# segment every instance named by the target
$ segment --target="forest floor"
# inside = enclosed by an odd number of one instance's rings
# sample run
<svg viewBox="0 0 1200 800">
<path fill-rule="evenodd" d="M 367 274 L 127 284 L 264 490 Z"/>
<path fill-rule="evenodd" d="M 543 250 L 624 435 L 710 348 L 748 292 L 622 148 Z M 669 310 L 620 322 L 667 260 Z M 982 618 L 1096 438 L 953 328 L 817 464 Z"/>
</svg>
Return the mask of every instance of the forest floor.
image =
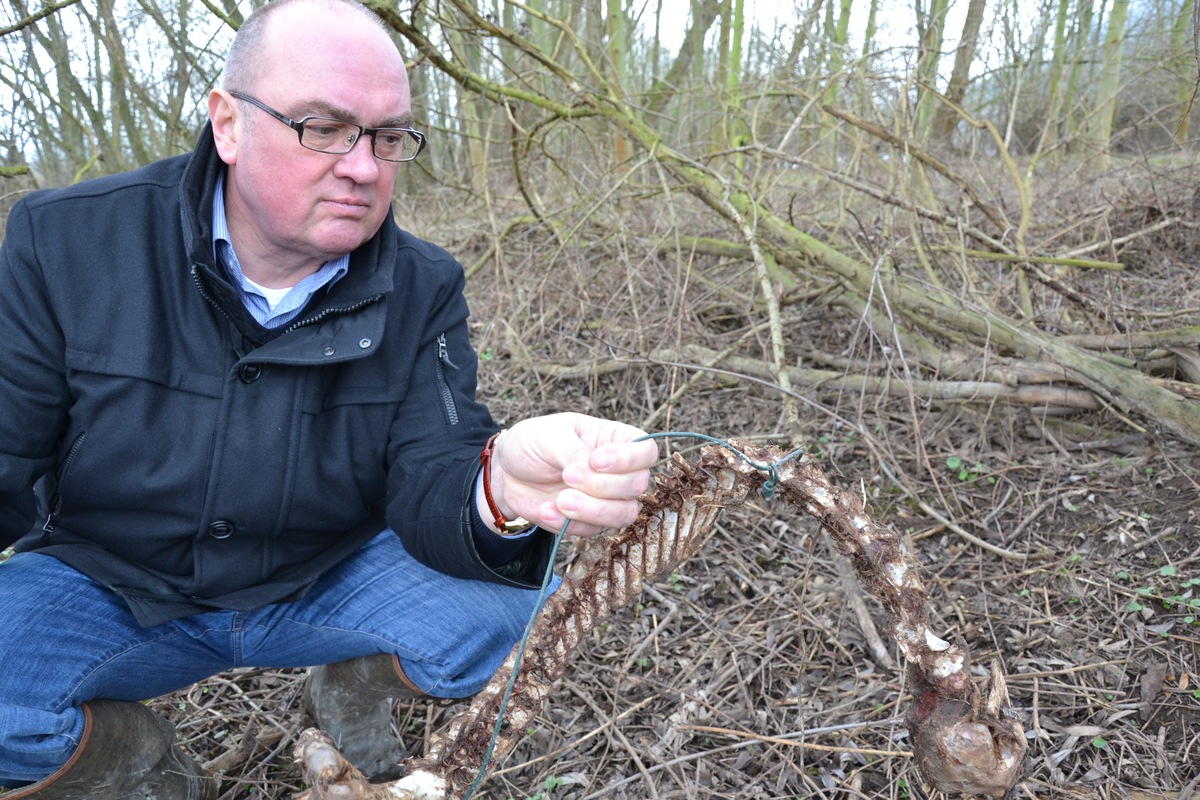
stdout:
<svg viewBox="0 0 1200 800">
<path fill-rule="evenodd" d="M 1031 748 L 1017 798 L 1192 798 L 1200 781 L 1200 448 L 1159 435 L 1109 410 L 1077 412 L 853 393 L 799 402 L 797 420 L 787 421 L 779 392 L 758 382 L 644 357 L 664 342 L 732 346 L 762 358 L 767 334 L 755 333 L 753 269 L 733 260 L 701 266 L 637 248 L 632 238 L 565 250 L 536 231 L 507 240 L 502 258 L 488 259 L 487 233 L 431 224 L 424 234 L 447 245 L 467 264 L 483 263 L 468 285 L 481 364 L 481 391 L 502 423 L 554 410 L 578 410 L 621 418 L 653 430 L 689 430 L 806 448 L 838 484 L 866 492 L 871 516 L 897 530 L 925 571 L 935 630 L 970 647 L 978 670 L 1000 658 Z M 723 515 L 703 552 L 598 629 L 518 749 L 493 771 L 475 797 L 526 800 L 933 797 L 914 766 L 903 718 L 908 702 L 894 646 L 871 647 L 887 631 L 881 606 L 844 576 L 818 523 L 763 499 Z M 190 752 L 225 775 L 222 798 L 287 798 L 301 786 L 290 754 L 296 735 L 310 724 L 301 711 L 302 672 L 241 669 L 153 702 L 176 722 Z M 1141 327 L 1200 323 L 1200 230 L 1180 223 L 1127 248 L 1125 273 L 1080 278 Z M 798 360 L 834 365 L 867 358 L 859 325 L 827 303 L 785 298 L 785 335 Z M 1170 197 L 1138 195 L 1113 203 L 1112 236 L 1147 227 L 1156 215 L 1190 216 L 1191 191 L 1181 181 Z M 397 708 L 397 724 L 414 752 L 462 706 L 417 701 Z"/>
</svg>

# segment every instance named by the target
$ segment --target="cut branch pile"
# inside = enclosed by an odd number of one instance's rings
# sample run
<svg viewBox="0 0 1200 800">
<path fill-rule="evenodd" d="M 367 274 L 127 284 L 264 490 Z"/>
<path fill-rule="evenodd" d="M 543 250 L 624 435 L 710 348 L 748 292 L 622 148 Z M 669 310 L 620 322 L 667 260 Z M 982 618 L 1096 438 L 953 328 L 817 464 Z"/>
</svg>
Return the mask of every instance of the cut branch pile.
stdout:
<svg viewBox="0 0 1200 800">
<path fill-rule="evenodd" d="M 513 2 L 512 7 L 556 32 L 553 50 L 541 49 L 522 26 L 501 24 L 505 16 L 486 14 L 467 0 L 444 0 L 429 19 L 399 13 L 380 0 L 366 0 L 426 61 L 465 89 L 503 108 L 504 120 L 536 118 L 536 123 L 514 126 L 512 171 L 535 218 L 555 232 L 585 228 L 586 220 L 567 220 L 532 199 L 522 177 L 532 166 L 525 160 L 547 148 L 548 132 L 560 126 L 586 127 L 599 141 L 610 140 L 620 157 L 602 200 L 558 205 L 597 212 L 622 182 L 662 185 L 662 192 L 642 194 L 649 207 L 627 218 L 661 219 L 662 206 L 685 192 L 705 207 L 705 218 L 666 235 L 651 225 L 644 232 L 679 252 L 716 252 L 751 263 L 769 326 L 770 344 L 763 367 L 788 401 L 794 358 L 775 293 L 801 287 L 841 294 L 839 304 L 867 322 L 882 346 L 902 350 L 906 368 L 902 385 L 892 386 L 893 375 L 864 376 L 851 366 L 844 373 L 870 391 L 903 392 L 937 401 L 1002 402 L 1064 414 L 1104 410 L 1119 419 L 1123 429 L 1200 444 L 1200 411 L 1191 320 L 1167 334 L 1163 347 L 1135 350 L 1130 340 L 1163 333 L 1153 318 L 1123 304 L 1121 247 L 1164 227 L 1152 225 L 1123 237 L 1083 232 L 1111 230 L 1103 211 L 1084 224 L 1074 207 L 1049 212 L 1071 222 L 1066 230 L 1039 230 L 1033 212 L 1047 205 L 1046 190 L 1007 150 L 1007 140 L 992 124 L 953 107 L 981 146 L 996 149 L 996 159 L 943 159 L 915 132 L 868 120 L 893 113 L 883 108 L 859 113 L 818 101 L 825 89 L 799 81 L 770 88 L 754 109 L 735 103 L 717 112 L 752 131 L 715 156 L 677 142 L 658 110 L 648 113 L 599 62 L 572 24 Z M 468 35 L 511 55 L 495 73 L 445 50 L 430 29 L 440 25 L 445 39 Z M 863 198 L 832 219 L 811 208 L 830 183 L 846 198 Z M 872 215 L 887 221 L 880 230 L 863 230 L 875 244 L 867 248 L 844 233 Z M 803 147 L 789 141 L 810 120 L 830 141 Z M 873 161 L 844 155 L 874 151 L 888 156 L 878 167 L 853 166 Z M 1093 349 L 1077 337 L 1124 337 Z M 783 180 L 784 165 L 820 181 Z M 1170 226 L 1187 229 L 1189 211 L 1169 215 Z M 824 378 L 812 371 L 800 376 L 801 389 Z M 537 65 L 538 81 L 529 80 L 518 64 Z M 1090 272 L 1111 273 L 1111 285 L 1083 276 Z M 1108 255 L 1105 261 L 1082 257 L 1093 251 Z M 597 226 L 607 238 L 612 226 Z"/>
<path fill-rule="evenodd" d="M 970 679 L 969 654 L 964 646 L 943 641 L 930 630 L 926 592 L 917 563 L 903 551 L 897 533 L 869 519 L 860 496 L 833 486 L 821 469 L 811 461 L 783 461 L 780 450 L 735 442 L 756 464 L 724 448 L 708 447 L 692 462 L 676 454 L 672 471 L 656 478 L 655 492 L 644 497 L 639 519 L 614 537 L 589 543 L 565 572 L 563 583 L 547 602 L 530 635 L 524 659 L 517 665 L 517 647 L 475 700 L 432 742 L 425 757 L 404 762 L 405 776 L 394 783 L 372 785 L 338 753 L 324 733 L 310 729 L 301 736 L 294 753 L 309 786 L 296 800 L 446 800 L 463 797 L 483 768 L 509 678 L 518 670 L 492 756 L 498 760 L 511 751 L 592 629 L 614 610 L 633 602 L 646 583 L 665 579 L 684 561 L 697 553 L 708 537 L 721 510 L 742 504 L 752 492 L 768 490 L 792 507 L 818 519 L 842 553 L 850 557 L 861 583 L 881 600 L 889 616 L 888 629 L 908 663 L 907 674 L 913 702 L 907 719 L 917 762 L 924 776 L 942 792 L 965 796 L 1002 796 L 1020 777 L 1026 746 L 1022 725 L 1009 713 L 1005 682 L 998 664 L 993 664 L 990 684 L 982 693 Z M 760 464 L 777 464 L 775 476 L 762 471 Z"/>
</svg>

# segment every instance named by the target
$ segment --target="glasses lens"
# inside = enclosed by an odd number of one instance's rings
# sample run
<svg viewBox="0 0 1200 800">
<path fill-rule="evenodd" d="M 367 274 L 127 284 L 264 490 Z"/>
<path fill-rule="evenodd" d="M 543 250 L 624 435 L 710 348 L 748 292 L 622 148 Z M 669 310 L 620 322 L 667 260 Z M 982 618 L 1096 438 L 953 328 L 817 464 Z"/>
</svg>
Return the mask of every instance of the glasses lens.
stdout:
<svg viewBox="0 0 1200 800">
<path fill-rule="evenodd" d="M 421 149 L 421 139 L 412 132 L 399 129 L 379 129 L 374 136 L 374 153 L 378 158 L 391 161 L 406 161 L 415 158 Z"/>
<path fill-rule="evenodd" d="M 305 119 L 300 139 L 302 145 L 316 151 L 340 154 L 348 152 L 353 147 L 362 131 L 357 126 L 331 119 L 315 118 Z"/>
</svg>

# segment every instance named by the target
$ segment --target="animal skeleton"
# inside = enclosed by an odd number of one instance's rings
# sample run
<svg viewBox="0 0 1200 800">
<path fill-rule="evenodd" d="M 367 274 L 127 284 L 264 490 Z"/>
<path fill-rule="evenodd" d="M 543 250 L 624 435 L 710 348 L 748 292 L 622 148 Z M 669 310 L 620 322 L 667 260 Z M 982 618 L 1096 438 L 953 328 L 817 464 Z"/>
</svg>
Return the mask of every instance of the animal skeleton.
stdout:
<svg viewBox="0 0 1200 800">
<path fill-rule="evenodd" d="M 391 783 L 370 785 L 319 730 L 304 731 L 294 752 L 310 787 L 295 800 L 447 800 L 463 797 L 480 770 L 499 714 L 507 713 L 507 725 L 497 734 L 494 753 L 498 758 L 511 751 L 592 628 L 614 610 L 633 602 L 647 582 L 663 579 L 702 548 L 722 508 L 740 505 L 754 491 L 769 486 L 780 499 L 820 520 L 840 551 L 850 557 L 861 582 L 880 599 L 889 616 L 888 627 L 907 663 L 907 677 L 913 700 L 907 720 L 917 765 L 927 780 L 948 795 L 1002 797 L 1019 780 L 1026 747 L 1022 726 L 1009 710 L 1006 685 L 998 663 L 993 663 L 989 685 L 982 693 L 969 678 L 969 655 L 964 646 L 943 641 L 929 627 L 925 588 L 916 563 L 902 550 L 897 533 L 869 519 L 861 496 L 834 487 L 820 468 L 809 460 L 787 461 L 779 450 L 734 442 L 745 455 L 710 446 L 691 462 L 676 454 L 672 470 L 657 477 L 654 491 L 643 498 L 639 519 L 615 536 L 591 542 L 565 571 L 562 584 L 547 602 L 531 632 L 523 661 L 517 666 L 517 646 L 489 683 L 443 733 L 435 736 L 425 757 L 401 764 L 406 776 Z M 502 698 L 514 668 L 517 672 L 507 708 L 501 710 Z M 774 474 L 764 474 L 760 464 L 774 464 Z"/>
</svg>

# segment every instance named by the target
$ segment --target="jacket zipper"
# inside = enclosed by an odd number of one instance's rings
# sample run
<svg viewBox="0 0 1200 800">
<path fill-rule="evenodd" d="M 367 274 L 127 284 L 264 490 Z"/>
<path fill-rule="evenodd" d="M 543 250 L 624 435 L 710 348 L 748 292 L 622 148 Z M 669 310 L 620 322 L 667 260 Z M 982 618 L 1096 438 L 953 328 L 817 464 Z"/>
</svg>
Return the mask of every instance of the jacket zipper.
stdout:
<svg viewBox="0 0 1200 800">
<path fill-rule="evenodd" d="M 350 313 L 379 300 L 384 295 L 378 294 L 363 299 L 351 305 L 338 308 L 332 308 L 323 310 L 313 317 L 298 319 L 289 324 L 285 332 L 290 332 L 311 325 L 320 321 L 331 314 L 341 314 Z"/>
<path fill-rule="evenodd" d="M 211 294 L 204 285 L 199 273 L 198 264 L 192 264 L 191 275 L 202 297 L 217 309 L 219 313 L 231 322 L 234 322 L 233 317 L 228 314 L 221 305 Z"/>
<path fill-rule="evenodd" d="M 290 323 L 284 332 L 290 332 L 315 323 L 332 314 L 339 314 L 350 313 L 379 300 L 383 295 L 377 294 L 361 300 L 351 305 L 338 308 L 325 309 L 311 318 L 300 318 Z M 198 265 L 194 264 L 191 271 L 193 280 L 202 296 L 230 321 L 234 321 L 233 317 L 226 312 L 206 288 L 198 272 Z"/>
<path fill-rule="evenodd" d="M 55 489 L 48 503 L 48 515 L 43 527 L 43 531 L 48 534 L 53 533 L 57 525 L 61 510 L 62 500 L 62 489 L 64 480 L 70 469 L 82 445 L 87 432 L 83 432 L 76 438 L 56 475 Z"/>
<path fill-rule="evenodd" d="M 458 425 L 459 415 L 452 391 L 446 379 L 443 364 L 455 370 L 460 369 L 449 358 L 445 332 L 437 336 L 438 356 L 436 368 L 436 378 L 439 392 L 441 396 L 450 426 Z"/>
</svg>

